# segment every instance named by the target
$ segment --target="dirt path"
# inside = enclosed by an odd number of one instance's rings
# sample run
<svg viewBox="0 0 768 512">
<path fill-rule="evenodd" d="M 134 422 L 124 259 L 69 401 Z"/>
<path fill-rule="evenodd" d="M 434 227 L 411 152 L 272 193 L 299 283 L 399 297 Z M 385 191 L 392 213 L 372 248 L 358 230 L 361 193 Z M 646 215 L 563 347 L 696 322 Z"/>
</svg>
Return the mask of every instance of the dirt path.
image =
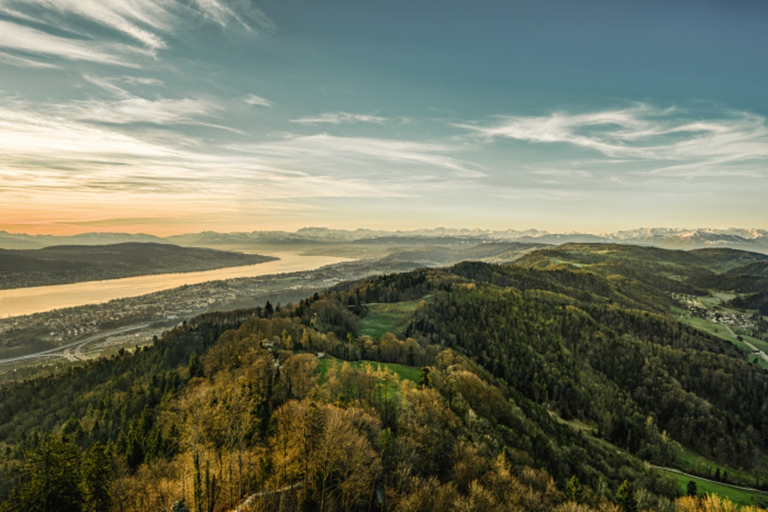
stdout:
<svg viewBox="0 0 768 512">
<path fill-rule="evenodd" d="M 278 489 L 270 491 L 264 491 L 252 494 L 245 499 L 242 503 L 233 510 L 233 512 L 241 512 L 245 510 L 249 506 L 250 506 L 254 499 L 258 497 L 263 496 L 285 492 L 289 490 L 303 486 L 303 482 L 300 482 Z"/>
</svg>

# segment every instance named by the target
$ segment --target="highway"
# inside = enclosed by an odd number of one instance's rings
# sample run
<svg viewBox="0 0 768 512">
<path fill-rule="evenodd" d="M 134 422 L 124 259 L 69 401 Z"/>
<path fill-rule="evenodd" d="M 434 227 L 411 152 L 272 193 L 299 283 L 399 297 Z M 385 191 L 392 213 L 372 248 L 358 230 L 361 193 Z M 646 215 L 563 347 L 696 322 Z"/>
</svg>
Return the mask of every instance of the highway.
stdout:
<svg viewBox="0 0 768 512">
<path fill-rule="evenodd" d="M 36 353 L 5 359 L 0 359 L 0 365 L 24 361 L 38 358 L 53 357 L 64 357 L 72 361 L 88 359 L 81 351 L 87 345 L 94 342 L 111 336 L 144 328 L 149 326 L 149 324 L 137 324 L 95 334 L 69 344 Z"/>
</svg>

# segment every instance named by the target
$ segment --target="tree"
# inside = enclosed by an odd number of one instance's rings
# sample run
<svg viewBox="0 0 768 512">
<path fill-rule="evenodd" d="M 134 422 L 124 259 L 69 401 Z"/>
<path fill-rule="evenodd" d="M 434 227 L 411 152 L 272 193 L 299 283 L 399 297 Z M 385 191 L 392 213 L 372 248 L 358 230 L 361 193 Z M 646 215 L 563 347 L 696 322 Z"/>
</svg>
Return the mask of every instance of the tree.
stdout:
<svg viewBox="0 0 768 512">
<path fill-rule="evenodd" d="M 582 503 L 584 498 L 583 493 L 584 495 L 583 487 L 580 482 L 577 476 L 573 475 L 566 486 L 565 493 L 568 500 L 578 503 Z"/>
<path fill-rule="evenodd" d="M 97 442 L 88 450 L 85 456 L 81 468 L 81 487 L 83 495 L 83 512 L 98 512 L 110 509 L 110 496 L 109 492 L 112 480 L 112 472 L 110 462 L 110 458 L 104 446 Z"/>
<path fill-rule="evenodd" d="M 637 501 L 634 495 L 634 491 L 628 481 L 625 479 L 619 488 L 616 494 L 615 500 L 617 504 L 622 512 L 638 512 L 638 506 Z"/>
<path fill-rule="evenodd" d="M 430 368 L 425 366 L 421 368 L 420 374 L 419 385 L 422 388 L 427 388 L 432 387 L 432 378 Z"/>
<path fill-rule="evenodd" d="M 48 435 L 42 439 L 38 447 L 25 455 L 26 461 L 22 469 L 22 473 L 28 480 L 19 490 L 18 496 L 15 500 L 16 510 L 27 512 L 46 512 L 50 511 L 65 512 L 81 512 L 82 493 L 78 485 L 79 447 L 64 440 Z"/>
<path fill-rule="evenodd" d="M 692 480 L 688 482 L 687 487 L 687 495 L 691 497 L 697 497 L 698 495 L 698 491 L 696 482 Z"/>
<path fill-rule="evenodd" d="M 189 359 L 188 367 L 189 373 L 189 377 L 191 378 L 199 376 L 202 374 L 202 367 L 199 360 L 197 353 L 193 352 Z"/>
</svg>

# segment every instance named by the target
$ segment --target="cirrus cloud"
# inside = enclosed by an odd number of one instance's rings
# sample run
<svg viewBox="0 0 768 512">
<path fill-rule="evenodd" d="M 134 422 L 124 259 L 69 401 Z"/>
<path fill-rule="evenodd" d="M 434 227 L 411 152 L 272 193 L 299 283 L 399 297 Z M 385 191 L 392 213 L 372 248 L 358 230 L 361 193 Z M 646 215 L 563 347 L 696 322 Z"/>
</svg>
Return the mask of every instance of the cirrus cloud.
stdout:
<svg viewBox="0 0 768 512">
<path fill-rule="evenodd" d="M 764 175 L 765 163 L 768 163 L 768 124 L 763 116 L 745 112 L 728 112 L 706 119 L 697 118 L 692 113 L 676 109 L 663 109 L 641 104 L 631 108 L 576 114 L 559 112 L 544 116 L 501 116 L 498 122 L 486 125 L 464 123 L 454 125 L 469 130 L 488 141 L 510 139 L 537 144 L 564 144 L 599 153 L 605 157 L 604 163 L 622 164 L 645 163 L 651 173 L 684 176 L 703 176 L 732 175 L 753 176 Z"/>
</svg>

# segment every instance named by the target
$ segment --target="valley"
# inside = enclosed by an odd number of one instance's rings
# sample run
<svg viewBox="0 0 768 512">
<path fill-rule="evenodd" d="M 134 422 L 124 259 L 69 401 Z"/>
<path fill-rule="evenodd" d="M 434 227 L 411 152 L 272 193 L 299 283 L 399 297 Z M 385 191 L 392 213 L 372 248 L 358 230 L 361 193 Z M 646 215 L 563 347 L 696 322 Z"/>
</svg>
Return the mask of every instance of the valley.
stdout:
<svg viewBox="0 0 768 512">
<path fill-rule="evenodd" d="M 768 377 L 762 356 L 765 317 L 736 305 L 768 286 L 753 267 L 763 256 L 731 250 L 682 251 L 600 244 L 567 244 L 555 247 L 521 247 L 510 256 L 508 248 L 481 244 L 459 250 L 487 259 L 428 268 L 413 260 L 414 248 L 393 250 L 379 259 L 348 261 L 308 271 L 203 283 L 94 305 L 15 318 L 21 323 L 3 332 L 0 402 L 0 447 L 9 454 L 3 469 L 34 485 L 19 462 L 58 441 L 45 435 L 52 428 L 74 447 L 103 446 L 125 473 L 111 477 L 111 489 L 143 488 L 143 503 L 163 508 L 169 495 L 186 503 L 208 503 L 215 510 L 293 508 L 303 500 L 323 500 L 329 508 L 347 502 L 362 510 L 370 503 L 396 510 L 435 510 L 482 493 L 492 510 L 516 503 L 537 503 L 556 511 L 575 499 L 587 512 L 621 500 L 628 484 L 643 509 L 673 510 L 691 480 L 702 490 L 747 506 L 768 506 L 768 448 L 765 444 L 764 398 L 768 392 Z M 338 447 L 330 474 L 316 464 Z M 121 495 L 126 510 L 143 510 L 130 492 Z M 296 432 L 316 432 L 308 453 Z M 0 489 L 8 504 L 17 499 L 13 485 Z M 217 486 L 204 478 L 200 460 L 216 478 Z M 89 326 L 52 339 L 67 326 Z M 502 252 L 513 262 L 492 262 Z M 429 485 L 431 501 L 419 492 Z M 425 246 L 417 254 L 437 253 Z M 42 425 L 29 433 L 23 425 Z M 151 484 L 162 481 L 162 493 Z"/>
</svg>

